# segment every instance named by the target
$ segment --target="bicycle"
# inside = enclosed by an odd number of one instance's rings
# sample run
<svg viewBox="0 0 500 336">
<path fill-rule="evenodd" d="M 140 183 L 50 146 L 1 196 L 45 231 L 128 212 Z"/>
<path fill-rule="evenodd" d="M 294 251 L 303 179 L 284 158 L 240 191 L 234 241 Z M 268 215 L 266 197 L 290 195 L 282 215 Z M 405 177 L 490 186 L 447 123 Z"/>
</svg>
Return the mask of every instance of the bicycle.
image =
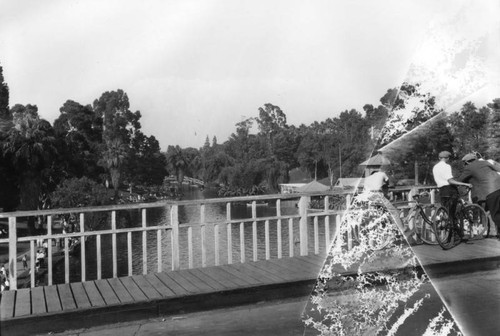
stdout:
<svg viewBox="0 0 500 336">
<path fill-rule="evenodd" d="M 422 243 L 433 245 L 437 245 L 438 241 L 435 234 L 433 221 L 441 215 L 443 210 L 446 211 L 444 207 L 433 204 L 426 204 L 419 202 L 422 198 L 431 196 L 429 192 L 421 192 L 421 193 L 414 195 L 412 200 L 410 202 L 415 203 L 415 206 L 411 208 L 407 216 L 407 220 L 409 231 L 404 232 L 407 237 L 415 234 L 417 238 L 415 240 L 417 244 Z M 427 214 L 425 210 L 430 209 L 432 210 L 437 207 L 437 209 L 432 213 L 432 217 Z M 420 238 L 421 242 L 418 241 Z"/>
<path fill-rule="evenodd" d="M 435 216 L 434 225 L 434 230 L 438 243 L 445 251 L 457 245 L 462 241 L 484 239 L 488 230 L 488 218 L 483 208 L 476 204 L 470 204 L 462 198 L 469 193 L 470 188 L 466 188 L 466 193 L 461 192 L 459 187 L 459 197 L 455 214 L 455 220 L 451 220 L 447 210 L 445 209 Z"/>
<path fill-rule="evenodd" d="M 372 201 L 353 199 L 353 206 L 348 214 L 349 220 L 355 223 L 352 228 L 352 232 L 354 240 L 362 245 L 366 245 L 373 250 L 381 250 L 391 243 L 395 237 L 397 228 L 396 224 L 390 213 L 380 201 L 370 202 Z"/>
<path fill-rule="evenodd" d="M 353 238 L 360 244 L 364 238 L 369 247 L 374 250 L 380 250 L 386 247 L 392 241 L 396 238 L 398 227 L 393 216 L 397 216 L 401 219 L 402 212 L 398 210 L 399 214 L 390 214 L 389 210 L 385 208 L 383 204 L 376 202 L 367 208 L 365 204 L 359 204 L 364 210 L 358 214 L 357 221 L 361 224 L 353 228 Z M 415 203 L 415 206 L 411 208 L 407 216 L 406 215 L 408 225 L 406 227 L 410 230 L 404 230 L 403 234 L 406 238 L 413 237 L 416 245 L 424 243 L 434 245 L 438 244 L 434 231 L 432 221 L 426 212 L 427 209 L 436 207 L 436 204 L 425 204 L 420 202 L 421 198 L 430 196 L 428 192 L 423 192 L 413 196 L 413 200 L 409 201 Z M 439 214 L 447 210 L 443 207 L 438 207 L 437 211 L 433 214 Z M 406 201 L 401 203 L 407 204 Z"/>
</svg>

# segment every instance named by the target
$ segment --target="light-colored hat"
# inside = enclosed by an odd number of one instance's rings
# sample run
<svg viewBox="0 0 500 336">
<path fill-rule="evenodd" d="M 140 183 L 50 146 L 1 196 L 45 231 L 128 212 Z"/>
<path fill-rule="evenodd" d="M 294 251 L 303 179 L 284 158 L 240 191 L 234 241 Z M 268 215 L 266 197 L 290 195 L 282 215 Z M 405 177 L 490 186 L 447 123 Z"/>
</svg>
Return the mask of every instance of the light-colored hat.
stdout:
<svg viewBox="0 0 500 336">
<path fill-rule="evenodd" d="M 462 159 L 462 161 L 463 161 L 467 162 L 472 161 L 477 159 L 476 155 L 471 153 L 469 153 L 465 155 Z"/>
</svg>

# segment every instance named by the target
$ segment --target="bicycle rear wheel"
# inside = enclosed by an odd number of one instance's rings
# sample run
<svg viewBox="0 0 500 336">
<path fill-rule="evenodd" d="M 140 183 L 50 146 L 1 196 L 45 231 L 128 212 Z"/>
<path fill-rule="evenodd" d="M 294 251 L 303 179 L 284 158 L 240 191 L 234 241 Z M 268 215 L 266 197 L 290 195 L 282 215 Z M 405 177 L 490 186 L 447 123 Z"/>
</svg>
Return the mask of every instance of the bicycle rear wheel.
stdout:
<svg viewBox="0 0 500 336">
<path fill-rule="evenodd" d="M 436 239 L 438 243 L 442 248 L 446 250 L 452 248 L 454 245 L 455 239 L 453 229 L 453 224 L 447 210 L 443 207 L 439 207 L 434 214 L 432 222 L 433 222 L 434 231 L 436 235 Z"/>
<path fill-rule="evenodd" d="M 410 214 L 408 221 L 415 231 L 420 239 L 427 244 L 433 245 L 437 245 L 438 243 L 435 232 L 434 233 L 434 228 L 431 221 L 423 217 L 422 211 L 425 209 L 415 208 Z"/>
<path fill-rule="evenodd" d="M 488 225 L 488 218 L 483 208 L 475 204 L 471 204 L 464 207 L 461 218 L 462 223 L 461 223 L 464 234 L 464 238 L 472 240 L 482 239 L 486 237 L 487 233 Z"/>
</svg>

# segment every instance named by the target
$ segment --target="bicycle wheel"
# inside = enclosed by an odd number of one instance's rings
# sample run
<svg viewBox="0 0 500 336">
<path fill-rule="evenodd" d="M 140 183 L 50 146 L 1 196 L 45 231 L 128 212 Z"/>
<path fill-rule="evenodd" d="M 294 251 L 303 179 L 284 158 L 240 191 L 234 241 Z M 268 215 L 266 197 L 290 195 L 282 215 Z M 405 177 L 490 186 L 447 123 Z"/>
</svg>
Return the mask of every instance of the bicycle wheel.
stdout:
<svg viewBox="0 0 500 336">
<path fill-rule="evenodd" d="M 354 225 L 351 229 L 353 240 L 362 245 L 363 245 L 372 250 L 381 250 L 391 243 L 394 237 L 394 224 L 387 212 L 386 214 L 378 208 L 371 208 L 367 209 L 364 209 L 352 217 L 359 225 Z"/>
<path fill-rule="evenodd" d="M 422 214 L 422 211 L 425 211 L 424 208 L 415 208 L 410 215 L 409 222 L 411 221 L 414 229 L 418 236 L 424 243 L 432 245 L 437 245 L 438 243 L 432 222 L 428 218 L 425 214 Z M 423 217 L 426 216 L 426 218 Z"/>
<path fill-rule="evenodd" d="M 469 204 L 463 208 L 462 212 L 462 216 L 460 216 L 462 223 L 461 223 L 464 234 L 464 238 L 472 240 L 483 239 L 487 235 L 488 223 L 488 218 L 483 208 L 478 205 L 474 204 Z"/>
<path fill-rule="evenodd" d="M 395 237 L 394 233 L 394 229 L 396 225 L 390 214 L 386 213 L 387 217 L 383 215 L 380 217 L 372 217 L 372 223 L 377 223 L 374 225 L 370 225 L 371 227 L 368 233 L 368 244 L 372 250 L 380 250 L 386 247 L 392 242 Z"/>
<path fill-rule="evenodd" d="M 443 207 L 439 207 L 435 213 L 432 220 L 435 234 L 436 234 L 436 239 L 438 243 L 442 248 L 446 250 L 452 248 L 454 245 L 455 237 L 453 230 L 453 225 L 447 210 Z"/>
</svg>

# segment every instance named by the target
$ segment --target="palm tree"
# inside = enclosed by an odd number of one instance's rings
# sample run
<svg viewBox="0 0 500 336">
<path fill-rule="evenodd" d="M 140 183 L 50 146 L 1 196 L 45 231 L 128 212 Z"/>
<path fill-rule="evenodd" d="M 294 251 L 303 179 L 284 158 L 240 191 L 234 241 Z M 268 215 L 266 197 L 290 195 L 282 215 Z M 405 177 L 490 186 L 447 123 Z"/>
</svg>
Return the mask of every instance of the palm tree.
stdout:
<svg viewBox="0 0 500 336">
<path fill-rule="evenodd" d="M 19 173 L 20 203 L 18 208 L 26 210 L 34 210 L 39 208 L 39 202 L 42 191 L 43 177 L 44 172 L 50 167 L 52 161 L 57 155 L 57 151 L 55 145 L 56 141 L 52 127 L 49 122 L 39 118 L 36 106 L 27 105 L 26 107 L 19 105 L 15 105 L 12 110 L 14 111 L 13 115 L 12 126 L 5 134 L 6 135 L 3 142 L 3 154 L 6 159 L 12 160 L 12 163 Z M 32 234 L 34 230 L 34 220 L 27 221 Z"/>
<path fill-rule="evenodd" d="M 188 163 L 182 149 L 178 146 L 169 146 L 167 150 L 166 156 L 167 160 L 167 169 L 171 172 L 175 172 L 175 175 L 179 184 L 181 184 L 184 178 L 185 172 L 188 167 Z"/>
<path fill-rule="evenodd" d="M 122 167 L 128 155 L 128 147 L 123 142 L 120 138 L 114 138 L 106 141 L 106 148 L 103 154 L 103 158 L 101 159 L 101 163 L 104 167 L 108 169 L 111 178 L 111 182 L 114 189 L 114 196 L 116 201 L 118 198 L 118 192 L 120 181 Z"/>
</svg>

